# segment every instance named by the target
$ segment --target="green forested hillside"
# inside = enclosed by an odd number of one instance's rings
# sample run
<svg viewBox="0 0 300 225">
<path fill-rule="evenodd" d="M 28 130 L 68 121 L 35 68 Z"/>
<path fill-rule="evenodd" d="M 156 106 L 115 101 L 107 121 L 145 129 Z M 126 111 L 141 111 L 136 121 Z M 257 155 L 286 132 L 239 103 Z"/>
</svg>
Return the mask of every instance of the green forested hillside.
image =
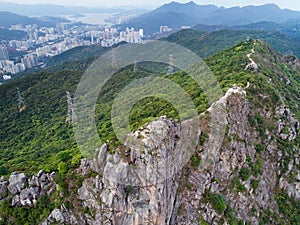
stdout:
<svg viewBox="0 0 300 225">
<path fill-rule="evenodd" d="M 211 32 L 207 32 L 199 31 L 189 29 L 187 30 L 182 30 L 176 33 L 172 34 L 163 40 L 167 41 L 174 42 L 188 48 L 198 54 L 199 56 L 204 58 L 231 47 L 243 41 L 246 41 L 247 38 L 254 39 L 260 39 L 265 41 L 268 43 L 277 51 L 284 54 L 293 54 L 300 57 L 300 42 L 296 40 L 290 38 L 283 34 L 279 32 L 265 31 L 255 31 L 247 30 L 243 31 L 223 30 Z"/>
<path fill-rule="evenodd" d="M 24 171 L 28 173 L 35 173 L 40 169 L 47 171 L 59 171 L 57 181 L 60 185 L 61 190 L 68 189 L 65 183 L 77 178 L 72 177 L 72 169 L 77 168 L 81 157 L 75 141 L 71 125 L 65 123 L 67 111 L 66 90 L 74 94 L 78 83 L 85 70 L 93 60 L 77 55 L 80 61 L 65 62 L 42 72 L 26 76 L 22 78 L 0 86 L 0 161 L 0 175 L 7 175 L 14 171 Z M 250 40 L 239 44 L 205 59 L 206 64 L 211 68 L 224 92 L 235 84 L 244 87 L 248 81 L 250 85 L 247 91 L 247 97 L 250 102 L 252 111 L 249 120 L 262 138 L 266 138 L 266 128 L 270 130 L 275 129 L 258 114 L 258 110 L 273 110 L 284 103 L 294 111 L 298 119 L 299 115 L 296 104 L 300 96 L 300 70 L 291 66 L 293 62 L 297 62 L 296 57 L 285 57 L 276 53 L 269 45 L 261 41 Z M 108 81 L 100 94 L 96 107 L 96 118 L 98 131 L 103 141 L 110 140 L 109 150 L 113 153 L 115 146 L 119 144 L 111 127 L 110 111 L 113 100 L 120 90 L 135 79 L 147 76 L 153 71 L 162 71 L 163 66 L 154 64 L 148 67 L 140 64 L 137 72 L 133 72 L 133 67 L 129 66 L 121 70 Z M 132 130 L 158 116 L 163 115 L 174 118 L 178 117 L 176 110 L 166 101 L 152 97 L 138 102 L 132 110 L 130 120 Z M 199 113 L 204 111 L 208 106 L 207 99 L 203 92 L 189 76 L 181 71 L 168 75 L 161 73 L 156 75 L 171 79 L 182 87 L 192 98 Z M 284 205 L 280 197 L 278 203 L 282 212 L 287 211 L 286 216 L 282 221 L 293 220 L 297 219 L 295 215 L 299 210 L 296 204 L 288 198 L 284 198 L 288 205 Z M 245 69 L 249 61 L 247 54 L 251 52 L 252 48 L 255 52 L 252 57 L 259 66 L 258 70 Z M 17 98 L 17 88 L 19 88 L 25 100 L 26 109 L 19 113 Z M 183 44 L 200 54 L 198 45 L 201 41 L 201 34 L 198 35 L 199 41 L 186 42 Z M 279 142 L 283 148 L 289 149 L 298 142 L 299 138 L 289 143 L 283 141 Z M 7 215 L 13 215 L 14 210 L 3 204 L 1 210 L 6 210 Z M 15 217 L 24 224 L 30 220 L 22 217 L 20 213 L 16 213 Z M 287 163 L 291 158 L 286 158 Z M 185 32 L 196 32 L 189 30 Z M 288 79 L 290 84 L 286 85 Z M 284 194 L 280 192 L 279 197 Z"/>
<path fill-rule="evenodd" d="M 90 58 L 94 58 L 98 57 L 105 52 L 109 50 L 109 48 L 104 48 L 98 45 L 92 45 L 94 46 L 89 46 L 87 47 L 83 46 L 77 47 L 51 58 L 47 64 L 47 67 L 51 67 L 63 64 L 67 62 L 69 63 L 70 66 L 70 62 L 83 61 L 83 62 L 88 59 Z"/>
<path fill-rule="evenodd" d="M 78 150 L 73 135 L 72 127 L 66 124 L 65 120 L 67 112 L 66 91 L 70 91 L 73 95 L 81 76 L 92 60 L 85 60 L 74 62 L 66 63 L 37 74 L 29 75 L 17 80 L 1 86 L 0 91 L 1 100 L 0 105 L 1 113 L 0 146 L 1 162 L 0 174 L 7 174 L 13 171 L 29 171 L 34 172 L 42 168 L 48 171 L 57 169 L 57 163 L 61 160 L 71 163 L 72 157 L 78 157 Z M 280 92 L 286 91 L 287 99 L 291 94 L 298 98 L 299 80 L 298 75 L 288 69 L 283 62 L 279 66 L 273 62 L 267 62 L 275 68 L 266 67 L 260 73 L 255 75 L 251 72 L 244 70 L 249 60 L 246 56 L 250 50 L 252 42 L 245 42 L 235 47 L 221 52 L 206 59 L 207 63 L 211 68 L 224 90 L 236 83 L 244 85 L 249 81 L 255 84 L 263 90 L 267 91 L 272 86 L 267 82 L 268 76 L 277 77 L 270 71 L 275 70 L 283 76 L 288 76 L 290 80 L 296 81 L 290 86 L 279 88 Z M 150 71 L 141 64 L 137 73 L 132 73 L 132 67 L 124 68 L 110 80 L 103 90 L 104 95 L 100 94 L 96 110 L 96 117 L 99 118 L 97 126 L 103 140 L 114 139 L 110 121 L 110 111 L 113 99 L 119 91 L 134 79 L 150 75 Z M 136 128 L 153 117 L 167 114 L 175 119 L 177 114 L 169 103 L 155 99 L 148 99 L 139 103 L 132 109 L 131 118 L 132 128 Z M 194 81 L 182 72 L 177 72 L 171 75 L 159 75 L 170 79 L 181 85 L 190 95 L 195 102 L 199 113 L 207 107 L 207 100 Z M 26 108 L 23 112 L 18 113 L 17 88 L 20 89 L 25 100 Z M 278 101 L 278 90 L 270 89 L 274 102 Z M 268 48 L 262 44 L 262 50 Z M 274 56 L 266 55 L 267 59 Z M 155 71 L 154 64 L 151 71 Z M 291 100 L 291 106 L 295 103 Z M 151 104 L 145 104 L 148 100 Z"/>
<path fill-rule="evenodd" d="M 82 61 L 70 63 L 74 70 L 62 70 L 63 67 L 70 67 L 67 65 L 56 67 L 56 73 L 54 68 L 38 74 L 30 75 L 16 81 L 1 86 L 0 95 L 2 96 L 0 117 L 2 122 L 0 132 L 1 165 L 0 170 L 1 175 L 7 174 L 13 171 L 20 171 L 35 172 L 42 168 L 47 171 L 56 170 L 59 162 L 67 162 L 69 167 L 78 162 L 78 150 L 73 135 L 72 127 L 65 123 L 67 113 L 66 90 L 74 94 L 78 83 L 85 70 L 81 69 Z M 103 89 L 100 95 L 96 110 L 96 116 L 98 118 L 98 129 L 103 141 L 115 139 L 110 122 L 110 112 L 113 100 L 117 93 L 129 83 L 135 79 L 147 76 L 151 73 L 146 69 L 140 68 L 136 74 L 132 72 L 133 68 L 129 67 L 122 70 L 111 79 Z M 154 104 L 146 105 L 147 100 L 144 100 L 133 109 L 131 115 L 131 120 L 132 128 L 136 128 L 147 121 L 151 118 L 157 116 L 168 115 L 174 118 L 178 115 L 173 107 L 168 103 L 162 100 L 147 99 Z M 184 87 L 197 102 L 199 112 L 206 108 L 206 102 L 205 97 L 200 89 L 196 89 L 196 83 L 186 76 L 181 71 L 172 76 L 168 75 L 158 75 L 168 77 Z M 20 89 L 25 100 L 26 109 L 20 113 L 18 112 L 17 91 L 17 87 Z"/>
<path fill-rule="evenodd" d="M 2 85 L 0 89 L 1 103 L 0 109 L 1 115 L 0 144 L 1 163 L 0 174 L 6 174 L 14 171 L 22 171 L 24 170 L 33 172 L 43 168 L 49 171 L 57 168 L 55 156 L 58 152 L 67 150 L 72 152 L 72 155 L 76 153 L 76 145 L 72 136 L 72 128 L 67 126 L 64 122 L 66 114 L 66 96 L 65 91 L 74 92 L 81 75 L 81 71 L 61 71 L 53 73 L 44 72 L 23 78 L 6 85 Z M 17 88 L 20 89 L 25 101 L 26 109 L 20 113 L 18 109 L 17 94 Z"/>
</svg>

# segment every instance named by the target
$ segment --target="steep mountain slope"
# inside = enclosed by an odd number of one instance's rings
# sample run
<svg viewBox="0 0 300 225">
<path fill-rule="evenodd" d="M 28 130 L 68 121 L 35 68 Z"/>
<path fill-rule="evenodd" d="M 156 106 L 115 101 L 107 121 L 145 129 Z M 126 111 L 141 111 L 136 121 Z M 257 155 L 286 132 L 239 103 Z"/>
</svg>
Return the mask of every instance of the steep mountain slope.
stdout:
<svg viewBox="0 0 300 225">
<path fill-rule="evenodd" d="M 0 87 L 1 95 L 4 100 L 0 102 L 1 108 L 1 152 L 6 151 L 1 157 L 1 165 L 5 164 L 7 168 L 2 168 L 2 174 L 8 174 L 14 170 L 36 173 L 38 169 L 45 167 L 50 172 L 57 165 L 55 176 L 41 172 L 32 178 L 24 180 L 25 175 L 13 174 L 7 182 L 3 177 L 0 182 L 0 199 L 6 199 L 6 203 L 0 206 L 1 224 L 36 224 L 45 218 L 28 218 L 28 207 L 11 207 L 11 197 L 18 204 L 27 205 L 38 196 L 24 193 L 34 193 L 32 188 L 40 189 L 44 180 L 55 181 L 59 186 L 56 192 L 47 193 L 48 198 L 40 198 L 33 209 L 35 216 L 39 210 L 43 216 L 53 210 L 43 224 L 148 224 L 265 224 L 298 224 L 300 210 L 299 125 L 300 61 L 296 57 L 279 55 L 265 41 L 252 40 L 239 44 L 204 60 L 214 73 L 225 95 L 212 105 L 209 110 L 200 116 L 201 122 L 199 143 L 190 160 L 183 169 L 170 176 L 170 172 L 183 162 L 183 151 L 177 152 L 174 147 L 186 142 L 189 133 L 180 134 L 182 124 L 189 123 L 193 127 L 193 121 L 186 121 L 181 124 L 168 118 L 177 118 L 174 108 L 166 102 L 155 98 L 145 99 L 133 107 L 131 115 L 133 132 L 129 134 L 124 145 L 119 145 L 111 128 L 109 111 L 114 98 L 121 89 L 135 79 L 147 76 L 152 73 L 140 65 L 137 73 L 131 66 L 123 69 L 108 82 L 99 97 L 96 109 L 97 127 L 100 134 L 111 141 L 100 148 L 98 156 L 92 160 L 81 160 L 81 166 L 77 169 L 80 158 L 73 140 L 73 132 L 65 123 L 66 106 L 65 91 L 74 92 L 75 86 L 84 70 L 81 62 L 72 62 L 74 70 L 51 73 L 36 74 Z M 203 92 L 187 74 L 180 72 L 168 75 L 158 74 L 181 85 L 193 100 L 199 113 L 210 107 Z M 25 97 L 26 109 L 21 113 L 17 112 L 15 89 L 18 86 Z M 216 124 L 226 124 L 224 140 L 214 128 Z M 145 125 L 140 126 L 155 116 L 167 115 Z M 167 159 L 177 159 L 176 163 L 171 164 Z M 36 161 L 23 164 L 28 158 Z M 220 109 L 227 113 L 223 118 Z M 211 155 L 213 149 L 219 150 Z M 21 162 L 23 168 L 16 166 Z"/>
<path fill-rule="evenodd" d="M 299 202 L 300 198 L 299 181 L 299 115 L 297 101 L 299 94 L 299 59 L 280 56 L 266 44 L 260 41 L 251 41 L 234 47 L 209 58 L 207 62 L 211 67 L 227 94 L 213 105 L 209 111 L 210 116 L 202 117 L 202 140 L 190 161 L 183 171 L 169 178 L 151 166 L 156 163 L 164 165 L 166 163 L 163 152 L 166 146 L 180 145 L 180 140 L 175 138 L 179 128 L 176 122 L 163 118 L 149 124 L 129 135 L 123 147 L 118 149 L 111 155 L 107 150 L 108 145 L 104 145 L 99 152 L 99 156 L 94 161 L 82 163 L 81 171 L 86 171 L 90 168 L 102 175 L 84 180 L 83 185 L 78 191 L 79 197 L 89 209 L 91 224 L 98 222 L 112 224 L 143 224 L 150 220 L 155 224 L 220 224 L 224 223 L 235 224 L 245 223 L 256 224 L 297 224 L 299 220 Z M 224 141 L 212 131 L 214 118 L 220 119 L 218 111 L 226 107 L 227 115 L 223 123 L 227 125 Z M 211 147 L 219 144 L 222 146 L 212 159 L 208 167 L 204 166 L 206 154 L 212 151 Z M 124 173 L 131 177 L 131 171 L 139 171 L 130 179 L 138 179 L 138 183 L 126 183 L 122 180 Z M 181 160 L 181 155 L 171 149 L 166 149 L 170 157 L 175 156 Z M 153 177 L 160 176 L 161 183 L 150 183 Z M 62 208 L 65 218 L 69 218 L 70 213 Z M 158 130 L 163 130 L 163 136 L 155 135 Z M 230 88 L 235 82 L 240 86 L 236 89 Z"/>
<path fill-rule="evenodd" d="M 231 224 L 237 224 L 242 220 L 252 224 L 297 224 L 299 220 L 299 179 L 298 175 L 291 178 L 292 174 L 299 174 L 299 123 L 295 118 L 293 113 L 297 114 L 296 118 L 299 118 L 299 111 L 297 101 L 299 95 L 291 90 L 299 90 L 299 60 L 294 58 L 289 59 L 279 55 L 266 44 L 260 41 L 256 41 L 245 45 L 240 45 L 211 57 L 207 61 L 224 86 L 229 86 L 233 83 L 242 83 L 249 82 L 246 89 L 235 94 L 228 95 L 225 102 L 228 111 L 226 135 L 219 154 L 215 159 L 215 165 L 204 171 L 198 168 L 194 171 L 186 170 L 185 181 L 182 194 L 181 214 L 177 219 L 179 224 L 187 220 L 195 224 L 199 221 L 216 224 L 220 224 L 226 221 Z M 200 160 L 208 145 L 204 145 L 198 153 Z M 243 49 L 250 53 L 243 56 Z M 216 140 L 214 136 L 210 136 L 212 141 Z M 246 71 L 247 65 L 252 65 Z M 248 49 L 244 47 L 253 45 Z M 290 82 L 291 78 L 295 82 Z"/>
<path fill-rule="evenodd" d="M 299 123 L 297 119 L 299 115 L 297 102 L 299 90 L 299 60 L 295 58 L 286 58 L 276 53 L 266 43 L 259 41 L 251 41 L 234 47 L 209 58 L 207 62 L 211 67 L 224 90 L 228 90 L 225 96 L 215 103 L 209 110 L 209 114 L 202 118 L 202 140 L 190 161 L 182 171 L 170 178 L 151 166 L 157 163 L 165 166 L 167 162 L 163 152 L 166 146 L 180 145 L 181 138 L 176 140 L 178 126 L 174 121 L 162 118 L 145 126 L 129 136 L 123 147 L 119 149 L 111 156 L 107 151 L 107 144 L 102 147 L 97 158 L 92 162 L 82 164 L 81 171 L 91 168 L 102 176 L 84 180 L 83 185 L 78 191 L 80 198 L 89 209 L 92 216 L 90 224 L 98 222 L 112 224 L 143 224 L 150 220 L 155 224 L 227 224 L 297 224 L 299 220 L 299 202 L 300 198 L 299 181 Z M 225 106 L 227 115 L 222 122 L 227 125 L 224 141 L 212 131 L 214 119 L 220 119 L 219 112 Z M 131 170 L 140 171 L 133 175 L 140 182 L 128 184 L 122 180 L 124 173 L 130 177 Z M 223 146 L 213 156 L 209 165 L 205 166 L 205 156 L 212 151 L 212 146 Z M 169 157 L 175 156 L 181 160 L 181 155 L 167 148 Z M 161 182 L 151 183 L 150 178 L 160 176 Z M 163 136 L 156 136 L 157 130 L 163 130 Z M 61 209 L 67 219 L 69 213 Z M 230 88 L 236 82 L 240 87 Z"/>
<path fill-rule="evenodd" d="M 233 7 L 231 8 L 218 7 L 211 5 L 198 5 L 193 2 L 182 4 L 174 2 L 171 2 L 160 7 L 148 13 L 132 19 L 122 26 L 124 27 L 129 26 L 144 27 L 147 34 L 151 34 L 159 31 L 159 27 L 163 25 L 167 25 L 173 28 L 178 28 L 184 25 L 195 25 L 200 23 L 210 25 L 228 25 L 226 26 L 243 25 L 262 21 L 279 22 L 284 22 L 290 20 L 300 19 L 300 13 L 295 11 L 285 9 L 283 10 L 276 5 L 272 4 L 268 4 L 260 6 Z M 177 16 L 177 22 L 173 20 L 175 15 Z"/>
</svg>

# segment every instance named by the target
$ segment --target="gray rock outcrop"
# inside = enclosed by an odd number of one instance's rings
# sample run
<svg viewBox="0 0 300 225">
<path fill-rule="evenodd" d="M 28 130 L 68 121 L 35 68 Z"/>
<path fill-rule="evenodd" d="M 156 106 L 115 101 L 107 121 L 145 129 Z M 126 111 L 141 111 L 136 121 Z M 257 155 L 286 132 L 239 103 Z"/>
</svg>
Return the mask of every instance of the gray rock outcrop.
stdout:
<svg viewBox="0 0 300 225">
<path fill-rule="evenodd" d="M 2 177 L 0 181 L 0 203 L 1 201 L 1 200 L 5 199 L 6 196 L 7 198 L 8 192 L 8 182 L 5 177 Z"/>
<path fill-rule="evenodd" d="M 94 179 L 89 179 L 85 180 L 82 186 L 78 191 L 79 199 L 83 200 L 85 206 L 89 207 L 91 211 L 95 211 L 95 219 L 90 218 L 90 224 L 147 224 L 147 220 L 155 224 L 169 224 L 171 219 L 171 213 L 174 209 L 174 204 L 176 197 L 181 168 L 181 162 L 186 161 L 185 157 L 182 153 L 176 152 L 175 145 L 180 143 L 179 136 L 183 135 L 188 138 L 189 134 L 180 134 L 181 130 L 179 126 L 174 122 L 165 118 L 153 122 L 138 131 L 129 135 L 124 145 L 123 149 L 118 149 L 114 155 L 107 155 L 107 160 L 102 167 L 98 162 L 96 169 L 103 177 L 98 176 Z M 99 155 L 106 157 L 105 154 L 105 144 L 100 150 Z M 187 121 L 187 123 L 192 123 L 192 121 Z M 101 156 L 100 160 L 103 163 Z M 169 164 L 173 161 L 172 165 Z"/>
<path fill-rule="evenodd" d="M 0 199 L 6 197 L 10 194 L 14 195 L 12 199 L 12 206 L 28 206 L 33 207 L 36 202 L 40 196 L 45 195 L 50 195 L 56 190 L 56 186 L 54 181 L 54 177 L 55 173 L 48 174 L 41 170 L 37 175 L 32 176 L 32 178 L 28 178 L 24 173 L 19 173 L 15 172 L 10 175 L 8 183 L 3 177 L 0 183 Z"/>
<path fill-rule="evenodd" d="M 290 141 L 295 140 L 298 135 L 299 130 L 300 128 L 300 124 L 298 120 L 296 119 L 294 114 L 285 106 L 281 106 L 276 109 L 276 116 L 279 120 L 278 119 L 277 129 L 277 133 L 282 140 L 286 140 L 288 139 Z"/>
<path fill-rule="evenodd" d="M 27 182 L 28 178 L 24 173 L 20 173 L 14 172 L 14 174 L 13 172 L 9 178 L 9 183 L 8 188 L 10 192 L 11 193 L 15 195 L 18 194 L 24 189 Z"/>
</svg>

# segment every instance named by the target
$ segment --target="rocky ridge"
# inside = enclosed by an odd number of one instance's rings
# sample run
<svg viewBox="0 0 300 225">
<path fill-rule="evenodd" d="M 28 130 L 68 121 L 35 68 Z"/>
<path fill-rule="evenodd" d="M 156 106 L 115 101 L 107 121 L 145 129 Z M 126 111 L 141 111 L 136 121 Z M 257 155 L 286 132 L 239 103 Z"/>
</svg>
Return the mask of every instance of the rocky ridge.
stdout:
<svg viewBox="0 0 300 225">
<path fill-rule="evenodd" d="M 240 169 L 247 163 L 246 159 L 248 154 L 254 159 L 255 155 L 254 146 L 247 147 L 237 141 L 232 140 L 232 146 L 239 150 L 233 153 L 231 149 L 221 148 L 223 140 L 222 132 L 218 132 L 221 136 L 217 137 L 215 132 L 210 134 L 200 151 L 200 156 L 203 162 L 208 162 L 207 159 L 212 160 L 211 163 L 202 163 L 195 169 L 189 172 L 187 182 L 192 190 L 182 192 L 183 179 L 181 169 L 171 177 L 164 177 L 163 182 L 154 183 L 148 181 L 154 177 L 164 176 L 155 165 L 159 163 L 164 164 L 165 160 L 162 156 L 168 153 L 172 155 L 172 147 L 181 141 L 177 139 L 180 132 L 180 126 L 171 120 L 164 118 L 154 122 L 129 135 L 124 145 L 123 152 L 119 151 L 112 155 L 108 153 L 106 144 L 100 148 L 97 159 L 92 161 L 82 160 L 80 171 L 84 174 L 91 168 L 99 174 L 95 178 L 84 179 L 82 187 L 78 191 L 78 198 L 83 201 L 83 206 L 88 207 L 93 216 L 85 214 L 86 219 L 84 224 L 198 224 L 199 217 L 214 224 L 218 224 L 223 215 L 207 202 L 202 202 L 209 189 L 211 193 L 225 192 L 232 177 L 232 170 Z M 249 105 L 246 99 L 246 92 L 240 87 L 229 89 L 225 96 L 218 101 L 207 111 L 218 120 L 210 119 L 211 123 L 224 124 L 229 124 L 228 135 L 237 135 L 237 138 L 251 137 L 250 127 L 248 123 Z M 266 170 L 265 174 L 266 182 L 261 185 L 260 190 L 262 194 L 258 197 L 247 198 L 243 193 L 229 192 L 225 199 L 232 202 L 232 208 L 239 209 L 238 216 L 242 219 L 258 224 L 257 219 L 246 216 L 254 202 L 264 201 L 265 207 L 276 204 L 270 195 L 269 188 L 273 187 L 269 172 L 274 175 L 272 171 Z M 251 179 L 242 183 L 251 194 L 255 191 L 250 187 Z M 65 210 L 55 209 L 52 213 L 56 214 L 63 215 Z M 223 109 L 230 110 L 226 117 L 219 115 Z M 131 169 L 143 172 L 133 174 Z M 123 180 L 130 177 L 134 182 Z M 69 216 L 65 216 L 64 220 L 59 220 L 66 222 Z M 184 207 L 185 214 L 180 215 Z M 217 151 L 209 151 L 215 147 Z M 78 221 L 70 224 L 78 224 Z"/>
<path fill-rule="evenodd" d="M 0 201 L 6 200 L 12 195 L 13 197 L 11 202 L 12 206 L 26 206 L 33 207 L 36 202 L 41 195 L 46 195 L 50 196 L 54 192 L 56 191 L 56 185 L 54 179 L 55 173 L 48 174 L 41 170 L 37 175 L 34 175 L 30 178 L 23 173 L 14 172 L 10 176 L 8 181 L 5 177 L 1 177 L 0 184 Z"/>
<path fill-rule="evenodd" d="M 251 126 L 248 119 L 251 112 L 250 103 L 247 99 L 245 89 L 236 86 L 229 89 L 225 96 L 211 106 L 207 111 L 210 119 L 202 113 L 203 119 L 198 134 L 198 139 L 203 132 L 209 132 L 205 142 L 198 146 L 192 154 L 202 162 L 191 167 L 191 161 L 184 166 L 178 162 L 185 161 L 182 154 L 176 151 L 175 145 L 180 145 L 181 140 L 187 140 L 189 134 L 183 134 L 180 124 L 164 117 L 152 122 L 133 133 L 129 134 L 125 143 L 112 154 L 108 153 L 108 145 L 104 144 L 98 151 L 97 157 L 90 161 L 82 158 L 80 168 L 75 171 L 85 177 L 92 170 L 96 172 L 97 176 L 84 179 L 82 185 L 78 190 L 78 198 L 81 202 L 81 207 L 86 208 L 79 214 L 62 204 L 60 208 L 55 208 L 48 217 L 40 224 L 45 225 L 53 223 L 60 224 L 127 224 L 199 224 L 199 220 L 213 224 L 220 224 L 232 221 L 246 221 L 252 224 L 260 224 L 259 217 L 262 212 L 270 210 L 280 215 L 274 193 L 277 187 L 288 193 L 289 197 L 300 200 L 300 185 L 299 154 L 289 163 L 288 170 L 284 172 L 280 169 L 280 165 L 277 161 L 284 155 L 283 150 L 279 149 L 275 140 L 268 138 L 268 142 L 264 147 L 263 153 L 258 154 L 258 143 L 261 138 L 258 131 Z M 45 194 L 49 195 L 55 191 L 54 174 L 47 174 L 41 171 L 30 179 L 24 173 L 13 173 L 8 180 L 1 178 L 0 189 L 1 200 L 7 198 L 8 191 L 13 195 L 12 206 L 33 206 L 39 196 Z M 288 141 L 293 141 L 299 135 L 299 123 L 285 105 L 277 109 L 274 115 L 278 120 L 276 134 L 278 138 Z M 291 173 L 296 173 L 298 182 L 292 182 L 288 179 Z M 170 166 L 170 159 L 178 159 L 176 166 Z M 260 168 L 253 169 L 253 165 L 260 165 Z M 225 132 L 220 124 L 227 127 Z M 287 130 L 287 136 L 281 135 Z M 210 132 L 213 127 L 215 132 Z M 225 110 L 226 114 L 220 113 Z M 181 134 L 184 138 L 180 139 Z"/>
</svg>

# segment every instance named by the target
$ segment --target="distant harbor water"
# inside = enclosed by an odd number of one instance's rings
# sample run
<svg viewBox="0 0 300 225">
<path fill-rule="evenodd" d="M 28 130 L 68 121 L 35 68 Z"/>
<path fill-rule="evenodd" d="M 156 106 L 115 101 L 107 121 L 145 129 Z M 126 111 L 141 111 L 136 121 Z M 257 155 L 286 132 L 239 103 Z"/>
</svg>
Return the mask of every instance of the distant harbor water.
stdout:
<svg viewBox="0 0 300 225">
<path fill-rule="evenodd" d="M 85 23 L 89 24 L 100 25 L 112 25 L 104 20 L 114 15 L 115 14 L 104 13 L 106 14 L 98 14 L 90 13 L 88 14 L 83 14 L 79 16 L 69 15 L 64 16 L 68 19 L 68 20 L 73 21 Z"/>
</svg>

